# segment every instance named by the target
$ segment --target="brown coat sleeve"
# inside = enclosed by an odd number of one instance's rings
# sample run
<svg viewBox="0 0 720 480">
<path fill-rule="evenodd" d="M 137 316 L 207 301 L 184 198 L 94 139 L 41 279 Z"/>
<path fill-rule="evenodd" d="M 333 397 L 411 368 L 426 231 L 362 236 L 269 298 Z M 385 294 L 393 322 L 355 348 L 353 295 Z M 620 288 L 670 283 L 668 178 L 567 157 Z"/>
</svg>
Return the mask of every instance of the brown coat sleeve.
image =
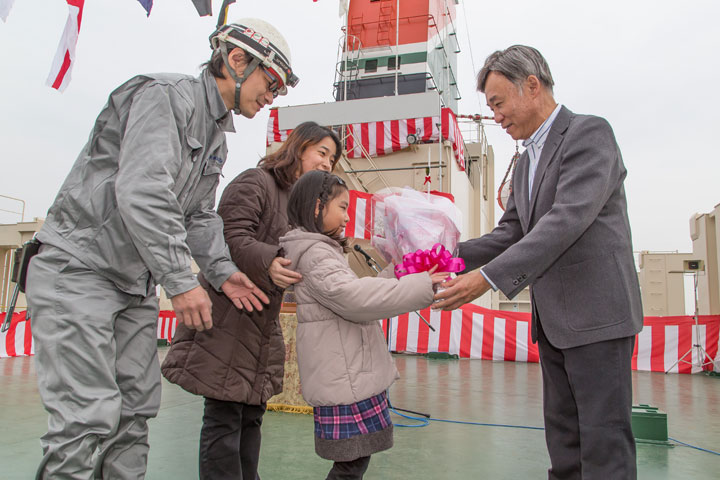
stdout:
<svg viewBox="0 0 720 480">
<path fill-rule="evenodd" d="M 269 267 L 274 258 L 280 255 L 281 247 L 262 242 L 258 240 L 262 227 L 267 225 L 277 212 L 273 211 L 275 207 L 271 199 L 278 187 L 267 173 L 258 168 L 253 168 L 242 173 L 226 187 L 218 207 L 218 212 L 224 223 L 224 236 L 229 247 L 232 259 L 241 271 L 245 272 L 262 290 L 270 290 L 273 286 L 267 272 Z"/>
</svg>

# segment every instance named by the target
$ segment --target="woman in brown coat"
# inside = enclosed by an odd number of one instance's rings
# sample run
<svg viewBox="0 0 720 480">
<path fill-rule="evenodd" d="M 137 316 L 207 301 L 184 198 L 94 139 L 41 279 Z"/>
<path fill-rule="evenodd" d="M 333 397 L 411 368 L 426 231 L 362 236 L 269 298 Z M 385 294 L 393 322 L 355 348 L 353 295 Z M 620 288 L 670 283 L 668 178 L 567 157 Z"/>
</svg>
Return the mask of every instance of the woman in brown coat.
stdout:
<svg viewBox="0 0 720 480">
<path fill-rule="evenodd" d="M 282 391 L 285 348 L 279 321 L 279 314 L 284 289 L 300 280 L 300 275 L 289 269 L 291 261 L 284 258 L 278 241 L 289 229 L 287 202 L 291 187 L 300 176 L 312 170 L 331 171 L 343 150 L 338 139 L 332 131 L 313 122 L 306 122 L 297 127 L 278 151 L 262 159 L 257 167 L 241 173 L 225 189 L 217 210 L 224 222 L 224 234 L 233 260 L 247 276 L 269 296 L 270 302 L 263 311 L 238 310 L 224 294 L 213 289 L 200 277 L 201 284 L 207 289 L 213 304 L 212 314 L 213 328 L 201 332 L 178 325 L 171 348 L 162 366 L 163 375 L 189 392 L 206 397 L 200 442 L 199 461 L 200 479 L 242 478 L 252 480 L 256 479 L 261 439 L 260 429 L 268 398 Z"/>
</svg>

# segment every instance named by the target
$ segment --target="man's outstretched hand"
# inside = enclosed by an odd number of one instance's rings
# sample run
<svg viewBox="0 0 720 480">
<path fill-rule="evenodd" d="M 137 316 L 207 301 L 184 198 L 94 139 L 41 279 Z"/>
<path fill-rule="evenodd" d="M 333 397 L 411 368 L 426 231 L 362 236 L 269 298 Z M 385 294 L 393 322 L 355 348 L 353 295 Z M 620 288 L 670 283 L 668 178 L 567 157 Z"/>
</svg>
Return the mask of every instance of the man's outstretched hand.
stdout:
<svg viewBox="0 0 720 480">
<path fill-rule="evenodd" d="M 265 293 L 256 286 L 249 279 L 243 272 L 235 272 L 221 286 L 222 290 L 238 309 L 244 309 L 250 312 L 254 310 L 263 311 L 263 303 L 268 304 L 269 300 Z"/>
<path fill-rule="evenodd" d="M 443 290 L 437 293 L 434 298 L 435 302 L 431 307 L 435 310 L 454 310 L 465 304 L 470 302 L 479 297 L 490 289 L 490 285 L 481 273 L 476 272 L 462 275 L 439 285 Z"/>
<path fill-rule="evenodd" d="M 177 318 L 180 321 L 188 328 L 200 331 L 212 328 L 212 318 L 211 313 L 212 303 L 205 289 L 200 286 L 198 286 L 190 290 L 172 297 L 171 302 Z"/>
</svg>

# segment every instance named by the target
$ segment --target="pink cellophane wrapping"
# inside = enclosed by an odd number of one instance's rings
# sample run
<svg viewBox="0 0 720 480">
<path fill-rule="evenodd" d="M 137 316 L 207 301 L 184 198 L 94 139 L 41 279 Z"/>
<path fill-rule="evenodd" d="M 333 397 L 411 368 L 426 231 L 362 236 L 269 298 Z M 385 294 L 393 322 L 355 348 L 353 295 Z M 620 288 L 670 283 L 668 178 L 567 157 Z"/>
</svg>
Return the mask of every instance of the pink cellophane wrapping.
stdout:
<svg viewBox="0 0 720 480">
<path fill-rule="evenodd" d="M 374 229 L 373 227 L 372 245 L 386 260 L 401 264 L 403 255 L 420 250 L 428 250 L 438 243 L 442 245 L 450 252 L 454 251 L 460 238 L 462 227 L 459 210 L 450 199 L 441 196 L 422 193 L 408 187 L 382 190 L 373 195 Z"/>
</svg>

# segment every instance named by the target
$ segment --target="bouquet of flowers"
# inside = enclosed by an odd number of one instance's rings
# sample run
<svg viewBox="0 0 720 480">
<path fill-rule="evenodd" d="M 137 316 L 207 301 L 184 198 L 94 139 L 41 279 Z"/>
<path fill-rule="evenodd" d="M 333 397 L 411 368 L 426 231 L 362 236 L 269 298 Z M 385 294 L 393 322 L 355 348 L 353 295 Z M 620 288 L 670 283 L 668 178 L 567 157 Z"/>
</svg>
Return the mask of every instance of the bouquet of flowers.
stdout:
<svg viewBox="0 0 720 480">
<path fill-rule="evenodd" d="M 386 260 L 395 262 L 395 274 L 397 278 L 408 274 L 426 271 L 438 264 L 438 271 L 447 272 L 457 272 L 465 269 L 463 260 L 452 256 L 461 235 L 462 225 L 458 209 L 451 200 L 443 196 L 420 192 L 407 187 L 382 190 L 373 195 L 373 207 L 374 223 L 372 245 Z"/>
</svg>

